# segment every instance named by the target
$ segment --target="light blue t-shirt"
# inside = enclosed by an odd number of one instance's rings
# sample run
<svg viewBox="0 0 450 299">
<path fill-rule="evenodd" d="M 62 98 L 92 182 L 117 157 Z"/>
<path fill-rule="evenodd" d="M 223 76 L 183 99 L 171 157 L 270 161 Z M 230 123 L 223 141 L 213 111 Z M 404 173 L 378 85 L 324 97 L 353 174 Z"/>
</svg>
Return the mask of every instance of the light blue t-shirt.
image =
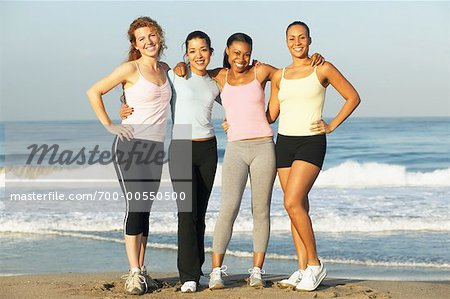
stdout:
<svg viewBox="0 0 450 299">
<path fill-rule="evenodd" d="M 220 102 L 220 91 L 216 82 L 207 74 L 203 76 L 198 75 L 189 71 L 187 78 L 179 77 L 171 70 L 167 73 L 172 85 L 172 99 L 171 103 L 172 117 L 174 125 L 173 135 L 173 139 L 179 139 L 183 137 L 177 137 L 177 125 L 179 129 L 183 125 L 192 125 L 192 139 L 205 138 L 209 138 L 215 136 L 212 121 L 211 122 L 212 109 L 214 101 Z"/>
</svg>

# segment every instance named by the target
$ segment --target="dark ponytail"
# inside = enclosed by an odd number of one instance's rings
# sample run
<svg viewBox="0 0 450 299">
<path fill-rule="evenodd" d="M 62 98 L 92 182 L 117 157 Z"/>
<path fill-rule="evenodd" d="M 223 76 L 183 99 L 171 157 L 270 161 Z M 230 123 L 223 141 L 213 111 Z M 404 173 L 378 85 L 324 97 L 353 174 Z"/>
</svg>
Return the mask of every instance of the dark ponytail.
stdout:
<svg viewBox="0 0 450 299">
<path fill-rule="evenodd" d="M 188 37 L 187 35 L 184 45 L 185 43 L 185 53 L 187 53 L 189 41 L 196 38 L 203 39 L 205 40 L 210 51 L 211 51 L 212 54 L 214 50 L 211 46 L 211 42 L 210 38 L 205 32 L 197 30 L 198 31 L 194 31 L 188 34 Z"/>
<path fill-rule="evenodd" d="M 305 23 L 301 21 L 295 21 L 293 22 L 287 26 L 286 33 L 287 36 L 287 33 L 290 27 L 294 26 L 295 25 L 299 25 L 305 27 L 306 30 L 309 38 L 311 37 L 310 35 L 310 31 L 308 25 Z"/>
<path fill-rule="evenodd" d="M 227 43 L 227 47 L 228 47 L 235 41 L 244 42 L 250 45 L 251 50 L 252 48 L 252 41 L 251 37 L 244 33 L 234 33 L 228 38 Z M 231 68 L 231 66 L 228 61 L 228 56 L 225 48 L 224 52 L 223 65 L 224 68 Z"/>
</svg>

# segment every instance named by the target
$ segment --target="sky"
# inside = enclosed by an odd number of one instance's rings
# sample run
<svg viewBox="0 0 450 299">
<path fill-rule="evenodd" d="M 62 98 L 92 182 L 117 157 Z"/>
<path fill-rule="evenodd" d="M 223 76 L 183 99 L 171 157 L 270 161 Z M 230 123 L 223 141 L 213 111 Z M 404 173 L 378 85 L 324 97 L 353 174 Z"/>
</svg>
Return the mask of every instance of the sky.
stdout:
<svg viewBox="0 0 450 299">
<path fill-rule="evenodd" d="M 165 31 L 168 48 L 161 59 L 172 66 L 183 59 L 182 45 L 188 33 L 195 30 L 202 30 L 209 34 L 216 51 L 210 65 L 211 69 L 220 66 L 227 37 L 236 32 L 246 32 L 254 41 L 253 58 L 280 68 L 291 64 L 291 58 L 285 44 L 285 28 L 291 21 L 300 20 L 309 24 L 313 41 L 310 53 L 318 52 L 337 67 L 359 92 L 362 102 L 353 116 L 360 117 L 450 116 L 450 2 L 338 2 L 278 2 L 272 1 L 226 2 L 210 1 L 180 2 L 123 2 L 109 1 L 93 2 L 85 1 L 65 2 L 61 1 L 43 2 L 1 1 L 0 6 L 0 58 L 1 106 L 0 121 L 52 120 L 96 120 L 86 96 L 88 87 L 108 74 L 125 60 L 129 45 L 126 34 L 129 24 L 138 16 L 149 16 L 158 21 Z M 324 116 L 331 117 L 337 114 L 345 101 L 331 86 L 327 89 Z M 103 96 L 110 117 L 118 119 L 120 87 Z M 220 107 L 214 107 L 213 118 L 220 118 L 224 115 Z M 266 96 L 270 89 L 266 86 Z"/>
</svg>

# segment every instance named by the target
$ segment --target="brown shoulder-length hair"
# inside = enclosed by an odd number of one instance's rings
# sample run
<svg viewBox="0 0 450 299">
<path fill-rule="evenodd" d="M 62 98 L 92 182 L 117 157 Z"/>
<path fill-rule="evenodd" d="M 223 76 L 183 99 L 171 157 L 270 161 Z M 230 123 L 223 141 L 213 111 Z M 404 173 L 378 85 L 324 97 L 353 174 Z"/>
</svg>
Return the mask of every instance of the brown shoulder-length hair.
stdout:
<svg viewBox="0 0 450 299">
<path fill-rule="evenodd" d="M 168 49 L 165 43 L 165 39 L 164 32 L 159 24 L 154 20 L 149 17 L 139 17 L 132 22 L 129 27 L 128 32 L 128 38 L 131 44 L 129 49 L 127 61 L 132 61 L 140 58 L 141 56 L 140 52 L 135 48 L 136 38 L 134 33 L 137 29 L 145 27 L 149 27 L 155 29 L 158 36 L 160 40 L 160 48 L 158 54 L 159 57 L 164 49 Z"/>
</svg>

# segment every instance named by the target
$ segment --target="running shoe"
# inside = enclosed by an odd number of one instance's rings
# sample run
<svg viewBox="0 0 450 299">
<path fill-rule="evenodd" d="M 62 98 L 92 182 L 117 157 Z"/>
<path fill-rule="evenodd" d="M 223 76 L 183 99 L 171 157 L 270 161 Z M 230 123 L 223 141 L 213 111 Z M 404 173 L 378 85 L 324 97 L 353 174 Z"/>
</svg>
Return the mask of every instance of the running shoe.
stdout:
<svg viewBox="0 0 450 299">
<path fill-rule="evenodd" d="M 227 270 L 227 266 L 223 265 L 222 267 L 217 267 L 213 269 L 210 275 L 209 284 L 209 289 L 212 290 L 217 289 L 221 289 L 225 287 L 224 282 L 222 278 L 222 274 L 226 276 L 228 276 L 225 271 Z"/>
<path fill-rule="evenodd" d="M 265 286 L 265 283 L 263 279 L 262 281 L 262 274 L 266 274 L 264 273 L 266 272 L 258 267 L 252 267 L 254 268 L 250 268 L 248 271 L 250 274 L 250 276 L 248 280 L 248 284 L 251 286 L 256 288 Z"/>
<path fill-rule="evenodd" d="M 327 272 L 322 262 L 320 262 L 320 266 L 308 266 L 304 273 L 302 278 L 295 288 L 296 290 L 301 291 L 312 291 L 316 289 L 325 278 L 327 274 Z"/>
<path fill-rule="evenodd" d="M 278 284 L 280 287 L 281 288 L 292 288 L 297 286 L 297 284 L 301 281 L 303 274 L 301 273 L 305 271 L 299 270 L 298 270 L 291 274 L 291 276 L 289 278 L 279 281 Z"/>
<path fill-rule="evenodd" d="M 197 283 L 194 281 L 186 281 L 181 287 L 181 292 L 184 293 L 192 293 L 196 292 Z"/>
<path fill-rule="evenodd" d="M 126 280 L 125 285 L 125 290 L 128 294 L 135 295 L 142 295 L 147 291 L 147 287 L 146 282 L 144 277 L 139 269 L 135 270 L 130 270 L 129 274 L 124 274 L 121 278 Z"/>
<path fill-rule="evenodd" d="M 147 287 L 147 292 L 150 292 L 155 290 L 159 288 L 160 287 L 156 281 L 152 279 L 150 275 L 148 273 L 145 265 L 141 267 L 141 274 L 145 279 Z"/>
</svg>

